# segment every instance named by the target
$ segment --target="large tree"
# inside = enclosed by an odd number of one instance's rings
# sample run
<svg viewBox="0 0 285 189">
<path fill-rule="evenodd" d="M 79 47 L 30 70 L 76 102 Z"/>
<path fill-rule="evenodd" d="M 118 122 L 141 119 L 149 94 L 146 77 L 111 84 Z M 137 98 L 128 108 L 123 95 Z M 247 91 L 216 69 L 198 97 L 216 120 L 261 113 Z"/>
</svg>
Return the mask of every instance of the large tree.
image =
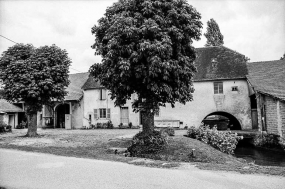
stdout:
<svg viewBox="0 0 285 189">
<path fill-rule="evenodd" d="M 196 57 L 196 53 L 192 44 L 194 40 L 200 40 L 202 26 L 200 13 L 193 7 L 184 0 L 121 0 L 106 9 L 106 13 L 91 30 L 95 37 L 95 42 L 92 47 L 96 50 L 96 54 L 103 56 L 102 63 L 97 63 L 91 66 L 90 73 L 106 87 L 110 91 L 111 99 L 115 99 L 115 106 L 123 106 L 132 94 L 137 94 L 137 98 L 132 105 L 135 112 L 141 111 L 142 117 L 143 132 L 152 132 L 154 128 L 154 113 L 159 110 L 159 106 L 165 106 L 166 103 L 170 103 L 174 108 L 175 102 L 185 103 L 192 100 L 193 86 L 193 77 L 196 69 L 193 63 Z"/>
<path fill-rule="evenodd" d="M 43 105 L 52 104 L 53 101 L 62 101 L 67 92 L 65 90 L 69 83 L 68 76 L 68 70 L 71 62 L 66 51 L 61 49 L 55 45 L 36 48 L 31 45 L 16 44 L 3 53 L 0 59 L 0 79 L 2 79 L 4 86 L 4 98 L 10 102 L 19 102 L 21 101 L 25 103 L 25 110 L 28 120 L 28 131 L 27 136 L 36 136 L 37 132 L 36 117 L 37 111 L 40 111 Z"/>
<path fill-rule="evenodd" d="M 207 23 L 207 30 L 205 34 L 204 32 L 204 36 L 205 36 L 207 40 L 205 46 L 220 46 L 224 44 L 223 37 L 223 36 L 220 31 L 219 27 L 215 20 L 212 17 Z"/>
</svg>

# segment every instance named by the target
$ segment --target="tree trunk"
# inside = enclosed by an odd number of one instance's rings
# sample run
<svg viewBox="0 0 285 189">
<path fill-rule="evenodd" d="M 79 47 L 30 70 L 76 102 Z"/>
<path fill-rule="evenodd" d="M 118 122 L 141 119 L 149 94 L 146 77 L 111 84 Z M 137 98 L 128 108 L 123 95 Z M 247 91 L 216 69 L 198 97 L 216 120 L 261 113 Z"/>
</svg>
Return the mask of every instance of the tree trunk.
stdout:
<svg viewBox="0 0 285 189">
<path fill-rule="evenodd" d="M 149 111 L 142 111 L 141 114 L 141 122 L 143 126 L 143 132 L 145 132 L 152 133 L 154 130 L 154 113 Z"/>
<path fill-rule="evenodd" d="M 32 115 L 27 115 L 27 117 L 28 131 L 26 135 L 28 137 L 34 137 L 38 136 L 37 131 L 37 114 L 30 114 Z"/>
</svg>

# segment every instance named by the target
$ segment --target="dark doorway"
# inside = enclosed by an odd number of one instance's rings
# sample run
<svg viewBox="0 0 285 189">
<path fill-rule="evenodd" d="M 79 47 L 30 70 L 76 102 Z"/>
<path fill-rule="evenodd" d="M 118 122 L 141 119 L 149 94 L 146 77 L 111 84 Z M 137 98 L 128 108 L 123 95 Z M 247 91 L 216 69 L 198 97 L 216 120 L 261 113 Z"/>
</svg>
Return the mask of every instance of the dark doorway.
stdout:
<svg viewBox="0 0 285 189">
<path fill-rule="evenodd" d="M 60 104 L 62 105 L 58 105 L 56 109 L 57 122 L 56 123 L 56 128 L 65 128 L 65 114 L 70 114 L 70 108 L 69 104 Z"/>
<path fill-rule="evenodd" d="M 216 125 L 218 130 L 229 130 L 227 129 L 234 130 L 241 130 L 241 126 L 238 120 L 232 115 L 228 113 L 224 112 L 213 112 L 205 117 L 202 122 L 206 125 L 209 125 L 210 127 L 211 128 L 215 126 Z"/>
</svg>

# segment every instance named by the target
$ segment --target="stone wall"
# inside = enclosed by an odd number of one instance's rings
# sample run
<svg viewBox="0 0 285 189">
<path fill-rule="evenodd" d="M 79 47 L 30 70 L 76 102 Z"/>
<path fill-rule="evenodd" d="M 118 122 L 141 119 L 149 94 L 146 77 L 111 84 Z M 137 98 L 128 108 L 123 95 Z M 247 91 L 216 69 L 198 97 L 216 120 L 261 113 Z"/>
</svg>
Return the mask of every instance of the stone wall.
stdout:
<svg viewBox="0 0 285 189">
<path fill-rule="evenodd" d="M 264 100 L 265 106 L 265 120 L 266 124 L 267 132 L 271 134 L 277 134 L 275 135 L 285 136 L 285 102 L 275 99 L 271 98 L 273 97 L 265 96 Z"/>
</svg>

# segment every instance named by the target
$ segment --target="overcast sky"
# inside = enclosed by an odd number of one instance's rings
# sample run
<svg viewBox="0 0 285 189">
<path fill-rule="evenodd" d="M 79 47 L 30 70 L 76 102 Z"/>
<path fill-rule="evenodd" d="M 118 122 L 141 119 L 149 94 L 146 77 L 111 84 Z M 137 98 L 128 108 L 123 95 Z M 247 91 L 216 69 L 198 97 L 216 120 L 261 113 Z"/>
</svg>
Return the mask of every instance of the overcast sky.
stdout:
<svg viewBox="0 0 285 189">
<path fill-rule="evenodd" d="M 93 43 L 94 37 L 91 33 L 92 26 L 97 23 L 98 19 L 102 17 L 107 7 L 113 4 L 114 0 L 105 0 L 81 1 L 77 0 L 53 1 L 33 1 L 29 0 L 11 1 L 6 1 L 0 0 L 0 35 L 4 36 L 18 43 L 32 44 L 36 47 L 55 44 L 61 48 L 66 49 L 72 62 L 70 73 L 87 72 L 90 66 L 96 62 L 100 62 L 101 58 L 94 55 L 94 50 L 90 47 Z M 194 6 L 202 15 L 203 29 L 204 34 L 206 30 L 206 22 L 213 17 L 219 25 L 221 31 L 224 36 L 224 45 L 249 57 L 251 62 L 257 61 L 278 60 L 285 52 L 285 0 L 189 0 L 188 3 Z M 15 43 L 0 36 L 0 54 Z M 194 47 L 203 47 L 206 41 L 203 35 L 201 40 L 194 43 Z"/>
</svg>

